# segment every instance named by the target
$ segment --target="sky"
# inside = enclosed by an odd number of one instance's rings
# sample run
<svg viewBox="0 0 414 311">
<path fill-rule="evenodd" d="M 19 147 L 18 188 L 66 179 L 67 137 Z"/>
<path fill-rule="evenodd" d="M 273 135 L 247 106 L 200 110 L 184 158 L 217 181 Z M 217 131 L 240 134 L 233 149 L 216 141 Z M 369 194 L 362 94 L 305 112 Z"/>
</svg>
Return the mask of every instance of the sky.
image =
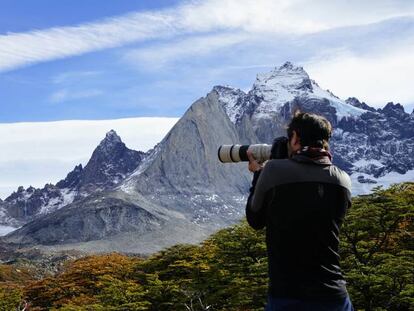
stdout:
<svg viewBox="0 0 414 311">
<path fill-rule="evenodd" d="M 9 132 L 10 124 L 72 120 L 108 120 L 143 117 L 164 117 L 171 120 L 170 126 L 199 98 L 206 95 L 216 85 L 229 85 L 246 91 L 250 90 L 258 73 L 266 72 L 289 61 L 303 67 L 322 88 L 328 89 L 341 98 L 355 97 L 373 107 L 382 107 L 388 102 L 401 103 L 410 114 L 414 107 L 414 89 L 411 82 L 414 69 L 414 1 L 392 0 L 207 0 L 203 1 L 73 0 L 0 0 L 0 125 L 4 125 L 1 139 L 7 136 L 12 141 L 1 145 L 3 156 L 0 160 L 0 187 L 14 187 L 19 184 L 39 186 L 47 182 L 56 182 L 57 176 L 39 172 L 37 159 L 27 147 L 36 144 L 38 150 L 49 150 L 44 132 L 22 130 Z M 34 168 L 19 180 L 19 155 L 25 153 L 25 166 Z M 64 154 L 67 136 L 51 128 L 55 136 L 60 138 L 61 144 L 54 146 Z M 72 157 L 68 166 L 75 165 L 85 151 L 70 152 Z M 79 140 L 91 142 L 80 129 L 72 133 Z M 140 130 L 146 123 L 140 123 L 129 128 L 131 132 Z M 106 133 L 101 132 L 92 139 L 96 144 Z M 146 149 L 147 145 L 131 142 L 137 149 Z M 158 135 L 151 136 L 151 145 L 160 139 Z M 63 155 L 55 155 L 56 162 Z M 10 176 L 16 176 L 11 183 Z"/>
<path fill-rule="evenodd" d="M 388 101 L 400 102 L 409 113 L 414 108 L 414 92 L 411 86 L 411 74 L 414 70 L 414 1 L 386 0 L 365 1 L 347 0 L 326 1 L 318 0 L 272 0 L 145 1 L 53 0 L 0 0 L 0 123 L 78 119 L 105 119 L 158 116 L 167 117 L 180 117 L 193 102 L 208 93 L 214 85 L 229 85 L 248 91 L 254 82 L 257 73 L 268 71 L 288 60 L 302 66 L 323 88 L 328 89 L 343 99 L 354 96 L 374 107 L 383 107 Z"/>
</svg>

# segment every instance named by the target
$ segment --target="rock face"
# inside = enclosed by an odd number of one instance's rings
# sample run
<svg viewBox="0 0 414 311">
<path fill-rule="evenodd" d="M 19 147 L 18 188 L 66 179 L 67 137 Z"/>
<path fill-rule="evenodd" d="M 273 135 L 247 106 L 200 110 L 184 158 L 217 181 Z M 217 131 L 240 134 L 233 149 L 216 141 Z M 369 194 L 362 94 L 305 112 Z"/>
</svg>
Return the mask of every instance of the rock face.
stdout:
<svg viewBox="0 0 414 311">
<path fill-rule="evenodd" d="M 41 189 L 30 187 L 26 189 L 19 187 L 17 191 L 13 193 L 2 202 L 0 202 L 0 223 L 10 224 L 18 226 L 36 218 L 39 215 L 47 214 L 59 209 L 71 203 L 98 191 L 109 189 L 118 184 L 130 173 L 135 170 L 145 156 L 143 152 L 131 150 L 127 148 L 115 131 L 111 130 L 94 151 L 87 165 L 83 168 L 81 164 L 77 166 L 68 174 L 66 178 L 60 181 L 55 185 L 51 184 L 47 184 Z"/>
<path fill-rule="evenodd" d="M 405 113 L 401 105 L 389 103 L 382 109 L 377 110 L 353 97 L 345 101 L 318 86 L 302 68 L 288 62 L 268 73 L 259 74 L 252 88 L 248 93 L 229 87 L 215 86 L 209 94 L 194 103 L 160 143 L 146 154 L 135 152 L 126 148 L 114 132 L 110 132 L 98 147 L 85 168 L 78 166 L 66 178 L 50 189 L 75 189 L 76 195 L 73 202 L 46 215 L 35 216 L 31 222 L 4 238 L 10 243 L 56 245 L 61 247 L 106 250 L 134 250 L 141 253 L 150 252 L 175 243 L 199 241 L 208 234 L 242 218 L 251 178 L 245 164 L 221 164 L 216 157 L 219 145 L 239 143 L 246 144 L 262 142 L 270 144 L 275 137 L 285 135 L 285 129 L 295 109 L 321 114 L 328 118 L 335 128 L 331 142 L 335 163 L 350 174 L 356 187 L 356 193 L 366 192 L 373 186 L 380 184 L 393 173 L 399 182 L 410 179 L 414 166 L 414 115 Z M 27 190 L 21 189 L 9 198 L 16 201 L 27 195 Z M 30 189 L 31 194 L 40 190 Z"/>
<path fill-rule="evenodd" d="M 240 217 L 239 201 L 246 195 L 250 177 L 243 164 L 221 165 L 217 160 L 217 151 L 220 144 L 232 144 L 244 140 L 238 133 L 219 101 L 219 94 L 214 91 L 203 98 L 195 102 L 162 141 L 147 158 L 137 171 L 124 181 L 117 189 L 129 193 L 139 193 L 157 204 L 181 212 L 187 217 L 196 222 L 210 221 L 214 218 L 218 223 L 228 223 Z M 223 209 L 223 205 L 228 207 Z"/>
<path fill-rule="evenodd" d="M 81 242 L 100 239 L 123 232 L 133 232 L 140 234 L 154 229 L 160 226 L 162 219 L 155 217 L 147 211 L 139 206 L 116 198 L 110 197 L 109 198 L 92 195 L 89 200 L 78 200 L 66 208 L 62 208 L 50 214 L 44 216 L 19 229 L 19 234 L 12 237 L 10 241 L 16 243 L 28 243 L 49 245 L 51 244 Z"/>
<path fill-rule="evenodd" d="M 398 104 L 388 103 L 384 109 L 380 109 L 376 112 L 368 111 L 359 118 L 342 120 L 338 125 L 333 143 L 335 154 L 342 155 L 343 162 L 348 169 L 348 172 L 354 175 L 360 173 L 365 174 L 360 176 L 376 179 L 385 176 L 390 173 L 395 172 L 399 174 L 404 174 L 414 169 L 413 152 L 414 154 L 414 118 L 404 111 L 403 107 Z"/>
<path fill-rule="evenodd" d="M 90 159 L 84 169 L 80 168 L 76 174 L 77 166 L 73 172 L 73 176 L 68 175 L 66 179 L 57 183 L 58 188 L 64 188 L 73 185 L 81 193 L 91 193 L 97 190 L 102 190 L 111 188 L 123 180 L 127 174 L 133 171 L 140 163 L 145 155 L 145 153 L 128 149 L 113 129 L 107 133 L 105 137 L 94 151 Z"/>
</svg>

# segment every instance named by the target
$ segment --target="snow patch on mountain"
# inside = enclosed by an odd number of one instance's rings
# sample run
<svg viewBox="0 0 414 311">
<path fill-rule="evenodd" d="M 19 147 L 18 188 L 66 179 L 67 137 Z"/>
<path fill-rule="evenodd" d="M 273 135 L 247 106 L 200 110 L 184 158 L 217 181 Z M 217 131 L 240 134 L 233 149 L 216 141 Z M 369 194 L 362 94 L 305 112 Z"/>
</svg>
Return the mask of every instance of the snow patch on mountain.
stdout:
<svg viewBox="0 0 414 311">
<path fill-rule="evenodd" d="M 388 188 L 390 185 L 407 181 L 414 181 L 414 170 L 409 170 L 404 174 L 400 174 L 396 172 L 390 172 L 383 176 L 376 178 L 374 176 L 364 173 L 356 172 L 350 175 L 352 183 L 352 194 L 353 196 L 370 193 L 374 187 L 381 186 L 384 188 Z"/>
<path fill-rule="evenodd" d="M 7 220 L 9 220 L 5 209 L 3 208 L 5 207 L 0 206 L 0 222 L 4 223 L 8 223 L 9 221 Z"/>
<path fill-rule="evenodd" d="M 137 168 L 129 175 L 124 179 L 121 185 L 115 188 L 115 189 L 120 190 L 128 194 L 136 192 L 135 191 L 135 183 L 134 178 L 137 176 L 141 175 L 151 164 L 156 158 L 161 149 L 161 143 L 159 143 L 151 150 L 144 156 L 141 162 Z"/>
<path fill-rule="evenodd" d="M 148 156 L 144 157 L 142 161 L 135 171 L 125 180 L 127 181 L 131 179 L 131 178 L 139 175 L 143 173 L 150 165 L 156 158 L 158 154 L 161 150 L 161 144 L 157 144 L 149 153 Z"/>
<path fill-rule="evenodd" d="M 320 98 L 324 98 L 329 100 L 330 105 L 334 107 L 336 111 L 337 121 L 339 121 L 345 117 L 358 117 L 367 111 L 363 109 L 359 108 L 347 103 L 339 98 L 333 94 L 328 90 L 324 90 L 314 81 L 312 81 L 312 94 L 314 95 L 309 97 Z"/>
<path fill-rule="evenodd" d="M 39 214 L 47 214 L 59 209 L 73 202 L 74 201 L 77 194 L 77 192 L 71 189 L 65 188 L 66 189 L 61 189 L 61 194 L 59 197 L 55 197 L 50 199 L 46 201 L 46 204 L 42 205 L 40 209 Z"/>
<path fill-rule="evenodd" d="M 13 228 L 15 229 L 21 225 L 16 221 L 16 220 L 9 216 L 7 212 L 4 207 L 0 206 L 0 226 L 5 227 L 4 231 L 8 230 L 6 229 L 8 228 Z M 11 230 L 13 229 L 9 229 Z"/>
<path fill-rule="evenodd" d="M 5 225 L 0 225 L 0 236 L 3 236 L 18 229 L 18 227 L 14 227 Z"/>
<path fill-rule="evenodd" d="M 220 217 L 224 219 L 238 219 L 242 217 L 244 212 L 243 209 L 239 209 L 240 205 L 244 205 L 246 201 L 247 197 L 242 195 L 240 196 L 234 196 L 229 200 L 224 200 L 220 195 L 216 194 L 196 194 L 189 197 L 189 200 L 193 206 L 193 216 L 192 221 L 196 224 L 202 224 L 210 221 L 216 217 Z"/>
<path fill-rule="evenodd" d="M 226 113 L 231 121 L 234 125 L 244 112 L 243 107 L 243 100 L 246 95 L 244 92 L 239 89 L 233 88 L 229 86 L 216 86 L 212 89 L 219 94 L 219 100 L 226 112 Z"/>
<path fill-rule="evenodd" d="M 361 159 L 353 163 L 354 167 L 361 168 L 361 167 L 365 167 L 373 165 L 379 167 L 381 167 L 385 165 L 378 160 L 374 159 L 368 159 L 370 160 L 365 159 Z"/>
</svg>

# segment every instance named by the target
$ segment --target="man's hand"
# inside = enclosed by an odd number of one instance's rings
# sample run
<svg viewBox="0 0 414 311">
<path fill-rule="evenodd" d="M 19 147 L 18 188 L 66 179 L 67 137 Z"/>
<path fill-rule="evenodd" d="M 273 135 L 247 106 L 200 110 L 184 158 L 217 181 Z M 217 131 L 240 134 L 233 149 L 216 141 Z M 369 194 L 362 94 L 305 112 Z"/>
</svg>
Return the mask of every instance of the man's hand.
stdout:
<svg viewBox="0 0 414 311">
<path fill-rule="evenodd" d="M 253 173 L 262 169 L 263 167 L 263 165 L 258 163 L 256 159 L 254 158 L 252 153 L 251 150 L 247 150 L 246 153 L 248 157 L 249 161 L 248 167 L 249 171 Z"/>
</svg>

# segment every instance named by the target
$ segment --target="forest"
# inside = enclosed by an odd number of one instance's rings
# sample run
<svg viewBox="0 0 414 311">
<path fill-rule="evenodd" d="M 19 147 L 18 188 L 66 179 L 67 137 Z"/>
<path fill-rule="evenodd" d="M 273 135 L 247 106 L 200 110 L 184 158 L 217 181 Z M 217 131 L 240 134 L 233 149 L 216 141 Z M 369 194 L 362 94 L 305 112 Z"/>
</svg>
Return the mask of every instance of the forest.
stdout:
<svg viewBox="0 0 414 311">
<path fill-rule="evenodd" d="M 263 310 L 266 301 L 267 281 L 267 261 L 264 231 L 256 231 L 250 228 L 244 220 L 239 224 L 220 230 L 198 245 L 177 245 L 147 257 L 141 257 L 115 253 L 89 256 L 67 262 L 59 273 L 34 277 L 38 274 L 17 263 L 0 265 L 0 311 L 22 310 L 26 304 L 26 310 L 63 310 L 67 311 L 94 310 L 158 310 Z M 414 310 L 414 250 L 413 229 L 414 207 L 414 183 L 395 184 L 386 190 L 378 186 L 371 194 L 355 197 L 341 229 L 341 243 L 340 247 L 341 263 L 352 302 L 357 310 Z"/>
</svg>

